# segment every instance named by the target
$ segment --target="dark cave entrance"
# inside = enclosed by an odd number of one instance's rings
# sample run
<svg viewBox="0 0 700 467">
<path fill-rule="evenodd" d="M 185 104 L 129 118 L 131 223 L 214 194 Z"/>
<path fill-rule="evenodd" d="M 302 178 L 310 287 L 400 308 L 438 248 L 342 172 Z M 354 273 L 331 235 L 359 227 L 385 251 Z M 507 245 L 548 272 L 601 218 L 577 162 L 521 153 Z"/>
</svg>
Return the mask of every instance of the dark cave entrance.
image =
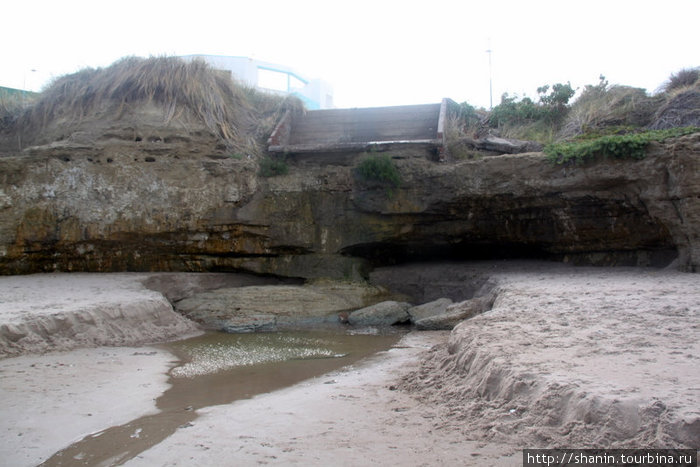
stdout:
<svg viewBox="0 0 700 467">
<path fill-rule="evenodd" d="M 498 260 L 539 260 L 560 262 L 564 261 L 579 265 L 604 266 L 639 266 L 666 267 L 679 255 L 676 249 L 667 247 L 624 250 L 586 251 L 554 251 L 544 244 L 528 244 L 504 242 L 416 243 L 374 242 L 350 246 L 341 250 L 341 254 L 366 259 L 372 267 L 390 266 L 416 262 L 450 261 L 459 262 Z"/>
</svg>

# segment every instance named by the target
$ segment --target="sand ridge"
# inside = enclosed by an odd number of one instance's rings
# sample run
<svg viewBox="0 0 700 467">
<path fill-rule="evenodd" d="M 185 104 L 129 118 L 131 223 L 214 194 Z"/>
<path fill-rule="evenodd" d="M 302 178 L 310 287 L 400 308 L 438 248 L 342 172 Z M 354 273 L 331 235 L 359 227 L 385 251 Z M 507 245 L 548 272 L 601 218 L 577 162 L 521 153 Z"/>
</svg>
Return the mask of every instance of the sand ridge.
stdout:
<svg viewBox="0 0 700 467">
<path fill-rule="evenodd" d="M 8 276 L 0 278 L 0 357 L 5 356 L 106 345 L 132 346 L 164 341 L 201 332 L 197 325 L 175 312 L 170 303 L 161 293 L 146 288 L 142 282 L 152 275 L 147 274 L 129 273 L 101 274 L 83 273 L 56 273 L 19 276 Z"/>
<path fill-rule="evenodd" d="M 434 350 L 420 369 L 404 379 L 402 387 L 428 403 L 441 408 L 446 424 L 476 439 L 513 442 L 540 447 L 569 446 L 606 447 L 699 447 L 700 442 L 700 283 L 696 275 L 647 269 L 575 268 L 552 272 L 496 272 L 489 277 L 497 283 L 498 297 L 491 311 L 462 323 L 454 329 L 446 346 Z"/>
</svg>

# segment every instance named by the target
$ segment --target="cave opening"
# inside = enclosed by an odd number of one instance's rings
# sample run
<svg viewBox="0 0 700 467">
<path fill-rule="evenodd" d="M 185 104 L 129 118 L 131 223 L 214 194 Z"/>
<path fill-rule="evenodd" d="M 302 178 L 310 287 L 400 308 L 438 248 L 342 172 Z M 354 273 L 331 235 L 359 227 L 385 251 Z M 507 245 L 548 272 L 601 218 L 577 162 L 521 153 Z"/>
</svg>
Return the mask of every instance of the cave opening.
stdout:
<svg viewBox="0 0 700 467">
<path fill-rule="evenodd" d="M 477 242 L 435 243 L 401 243 L 381 242 L 367 243 L 350 246 L 343 249 L 340 254 L 365 259 L 372 268 L 419 262 L 462 262 L 496 260 L 517 260 L 564 261 L 579 265 L 602 266 L 637 266 L 666 267 L 678 257 L 678 251 L 671 247 L 647 248 L 624 250 L 614 249 L 602 251 L 554 251 L 545 244 L 529 244 L 505 242 Z"/>
<path fill-rule="evenodd" d="M 531 245 L 512 243 L 470 243 L 466 242 L 454 243 L 399 243 L 377 242 L 350 246 L 342 250 L 343 255 L 358 257 L 365 259 L 374 267 L 388 266 L 416 262 L 447 261 L 478 261 L 500 259 L 529 259 L 552 260 L 561 259 L 560 255 L 554 255 L 538 245 Z"/>
</svg>

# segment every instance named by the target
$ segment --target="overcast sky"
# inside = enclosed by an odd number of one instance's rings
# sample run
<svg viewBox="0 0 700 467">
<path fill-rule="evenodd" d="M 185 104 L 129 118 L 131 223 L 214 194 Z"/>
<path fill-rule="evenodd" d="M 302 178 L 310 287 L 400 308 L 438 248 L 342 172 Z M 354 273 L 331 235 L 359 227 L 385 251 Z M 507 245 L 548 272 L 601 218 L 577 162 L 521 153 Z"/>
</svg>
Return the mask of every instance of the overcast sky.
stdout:
<svg viewBox="0 0 700 467">
<path fill-rule="evenodd" d="M 384 0 L 322 1 L 289 0 L 209 1 L 184 2 L 152 0 L 88 1 L 72 0 L 14 0 L 3 6 L 3 47 L 0 86 L 38 90 L 55 77 L 87 67 L 104 67 L 124 56 L 207 54 L 247 56 L 292 67 L 303 76 L 325 79 L 333 85 L 336 107 L 355 107 L 438 102 L 443 96 L 478 106 L 489 107 L 489 76 L 493 77 L 493 105 L 497 105 L 503 92 L 536 97 L 537 86 L 570 81 L 575 88 L 597 83 L 601 73 L 612 83 L 631 85 L 653 91 L 675 71 L 700 65 L 700 0 L 666 0 L 662 2 L 617 0 L 575 0 L 389 1 Z M 492 50 L 490 67 L 488 49 Z"/>
</svg>

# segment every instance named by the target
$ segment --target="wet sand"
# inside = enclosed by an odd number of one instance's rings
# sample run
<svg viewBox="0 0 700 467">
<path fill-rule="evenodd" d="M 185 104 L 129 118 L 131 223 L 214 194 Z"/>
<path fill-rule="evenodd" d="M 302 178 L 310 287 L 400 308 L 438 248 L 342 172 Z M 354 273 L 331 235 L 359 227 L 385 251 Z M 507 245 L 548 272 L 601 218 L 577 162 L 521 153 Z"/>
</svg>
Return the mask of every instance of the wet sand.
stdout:
<svg viewBox="0 0 700 467">
<path fill-rule="evenodd" d="M 412 369 L 417 369 L 418 356 L 434 345 L 446 342 L 448 332 L 424 332 L 407 334 L 394 348 L 341 370 L 317 376 L 290 387 L 229 404 L 212 406 L 186 412 L 192 421 L 184 421 L 173 435 L 123 465 L 256 465 L 261 463 L 283 465 L 388 465 L 396 461 L 408 465 L 457 465 L 477 459 L 491 465 L 518 465 L 520 453 L 517 447 L 464 441 L 462 435 L 445 436 L 434 430 L 436 412 L 405 393 L 395 390 L 395 382 Z M 173 357 L 157 347 L 86 349 L 0 360 L 0 388 L 3 398 L 0 421 L 0 465 L 33 466 L 45 461 L 58 451 L 92 433 L 98 434 L 107 427 L 123 424 L 142 416 L 157 414 L 156 399 L 169 389 L 166 373 Z M 79 456 L 72 462 L 68 458 L 63 465 L 80 465 L 85 457 Z M 133 434 L 140 435 L 135 424 Z"/>
<path fill-rule="evenodd" d="M 449 332 L 413 332 L 404 337 L 397 346 L 356 365 L 303 382 L 292 387 L 222 406 L 210 407 L 200 410 L 200 417 L 190 426 L 181 428 L 172 436 L 124 465 L 131 466 L 244 465 L 305 465 L 378 466 L 395 465 L 418 466 L 451 465 L 488 465 L 501 466 L 520 465 L 521 453 L 518 446 L 470 441 L 458 433 L 444 433 L 435 427 L 437 414 L 435 410 L 395 387 L 396 382 L 410 371 L 417 369 L 420 355 L 435 345 L 446 342 Z"/>
<path fill-rule="evenodd" d="M 580 447 L 700 447 L 700 281 L 697 275 L 647 269 L 560 268 L 545 264 L 529 269 L 522 263 L 503 271 L 491 264 L 475 265 L 499 291 L 492 310 L 460 324 L 453 332 L 411 332 L 394 348 L 366 362 L 251 399 L 196 410 L 200 417 L 176 430 L 173 435 L 129 461 L 126 465 L 254 465 L 261 463 L 284 465 L 520 465 L 522 448 L 573 445 Z M 96 348 L 35 357 L 25 356 L 0 360 L 0 433 L 1 459 L 9 465 L 34 465 L 81 436 L 156 410 L 154 401 L 167 387 L 165 374 L 170 356 L 153 348 Z M 436 266 L 435 278 L 458 277 L 448 268 Z M 116 300 L 123 282 L 112 282 Z M 80 293 L 80 284 L 73 284 L 74 293 Z M 419 265 L 422 275 L 429 266 Z"/>
<path fill-rule="evenodd" d="M 166 439 L 180 427 L 190 427 L 197 419 L 199 409 L 226 404 L 283 388 L 356 362 L 379 351 L 390 348 L 404 333 L 389 330 L 385 333 L 349 333 L 342 329 L 240 334 L 212 333 L 163 346 L 180 357 L 180 361 L 169 373 L 169 388 L 155 400 L 157 413 L 139 417 L 122 424 L 91 434 L 53 455 L 41 465 L 48 467 L 70 466 L 119 465 Z"/>
<path fill-rule="evenodd" d="M 593 448 L 700 448 L 700 276 L 659 269 L 625 268 L 550 267 L 487 263 L 489 280 L 498 294 L 491 311 L 462 322 L 450 334 L 448 345 L 435 350 L 425 359 L 419 371 L 404 379 L 400 386 L 427 404 L 439 407 L 445 425 L 472 439 L 540 447 L 583 446 Z"/>
<path fill-rule="evenodd" d="M 24 356 L 0 360 L 0 465 L 17 467 L 38 465 L 59 450 L 91 433 L 95 433 L 107 427 L 124 423 L 143 415 L 157 412 L 155 401 L 168 387 L 166 374 L 174 359 L 173 355 L 163 350 L 151 347 L 131 348 L 104 347 L 93 349 L 82 349 L 36 356 Z"/>
</svg>

